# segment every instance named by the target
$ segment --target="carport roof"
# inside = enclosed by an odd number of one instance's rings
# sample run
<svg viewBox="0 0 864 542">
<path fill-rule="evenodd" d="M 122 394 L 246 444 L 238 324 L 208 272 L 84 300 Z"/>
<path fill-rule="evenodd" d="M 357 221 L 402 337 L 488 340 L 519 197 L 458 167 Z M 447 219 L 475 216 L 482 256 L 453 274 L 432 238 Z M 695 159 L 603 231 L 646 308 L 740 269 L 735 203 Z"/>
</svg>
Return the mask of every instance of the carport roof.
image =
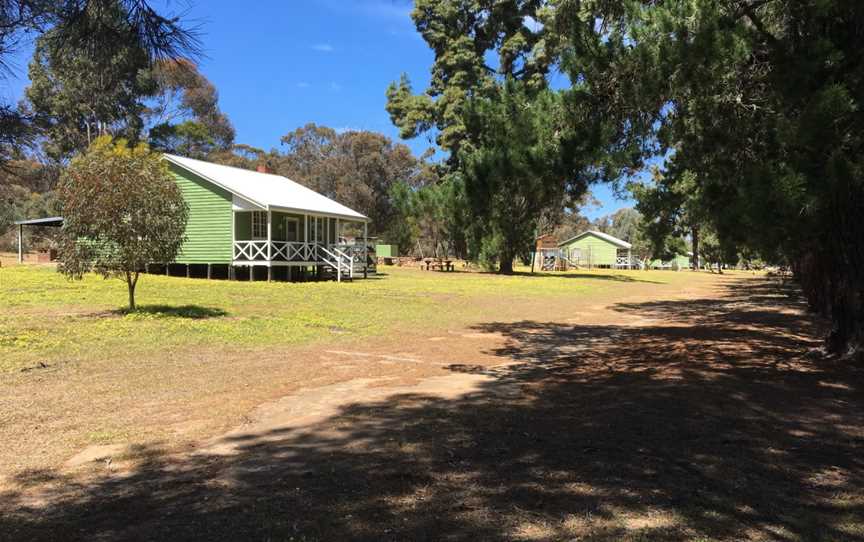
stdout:
<svg viewBox="0 0 864 542">
<path fill-rule="evenodd" d="M 63 224 L 63 217 L 48 217 L 46 218 L 32 219 L 17 221 L 13 224 L 17 225 L 38 226 L 61 227 Z"/>
</svg>

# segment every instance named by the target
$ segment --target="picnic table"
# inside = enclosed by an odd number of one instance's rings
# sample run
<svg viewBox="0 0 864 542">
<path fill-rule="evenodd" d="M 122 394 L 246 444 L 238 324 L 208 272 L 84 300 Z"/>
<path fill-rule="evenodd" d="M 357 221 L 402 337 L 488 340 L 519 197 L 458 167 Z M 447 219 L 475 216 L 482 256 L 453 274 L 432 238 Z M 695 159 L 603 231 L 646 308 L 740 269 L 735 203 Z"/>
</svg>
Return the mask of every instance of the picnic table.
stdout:
<svg viewBox="0 0 864 542">
<path fill-rule="evenodd" d="M 455 267 L 453 261 L 449 259 L 441 259 L 425 258 L 424 261 L 426 270 L 454 271 Z"/>
</svg>

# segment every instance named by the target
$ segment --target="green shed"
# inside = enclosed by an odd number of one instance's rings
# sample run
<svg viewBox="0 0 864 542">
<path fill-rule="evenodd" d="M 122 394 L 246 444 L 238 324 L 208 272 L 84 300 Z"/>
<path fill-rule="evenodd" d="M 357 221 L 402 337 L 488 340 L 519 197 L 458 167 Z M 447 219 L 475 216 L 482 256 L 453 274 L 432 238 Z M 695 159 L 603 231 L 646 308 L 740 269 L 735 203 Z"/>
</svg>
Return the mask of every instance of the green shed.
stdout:
<svg viewBox="0 0 864 542">
<path fill-rule="evenodd" d="M 597 231 L 586 231 L 558 244 L 562 258 L 566 259 L 570 265 L 578 267 L 622 268 L 629 269 L 633 268 L 632 244 L 605 233 Z"/>
<path fill-rule="evenodd" d="M 380 244 L 375 246 L 375 252 L 377 257 L 393 258 L 398 256 L 398 248 L 396 245 Z"/>
<path fill-rule="evenodd" d="M 688 252 L 687 255 L 678 254 L 673 258 L 669 260 L 662 260 L 656 259 L 649 262 L 648 267 L 652 269 L 674 269 L 672 270 L 688 269 L 692 267 L 692 252 Z"/>
</svg>

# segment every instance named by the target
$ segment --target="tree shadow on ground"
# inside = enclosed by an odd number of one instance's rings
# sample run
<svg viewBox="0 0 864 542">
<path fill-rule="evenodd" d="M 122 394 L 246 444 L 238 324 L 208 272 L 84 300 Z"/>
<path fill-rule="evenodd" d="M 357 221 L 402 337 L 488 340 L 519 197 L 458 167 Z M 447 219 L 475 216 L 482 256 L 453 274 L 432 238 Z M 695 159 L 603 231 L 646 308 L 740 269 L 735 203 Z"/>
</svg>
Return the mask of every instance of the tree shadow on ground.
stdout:
<svg viewBox="0 0 864 542">
<path fill-rule="evenodd" d="M 191 305 L 174 306 L 166 305 L 140 305 L 135 310 L 125 309 L 120 309 L 115 312 L 122 315 L 139 314 L 151 315 L 165 317 L 195 319 L 205 319 L 223 317 L 228 315 L 228 312 L 220 308 Z"/>
<path fill-rule="evenodd" d="M 571 271 L 565 272 L 529 271 L 515 271 L 511 273 L 505 274 L 489 271 L 454 270 L 448 273 L 461 273 L 466 274 L 514 277 L 537 278 L 590 279 L 606 281 L 635 283 L 664 284 L 664 282 L 652 280 L 632 275 L 624 275 L 611 273 L 589 272 Z"/>
<path fill-rule="evenodd" d="M 809 319 L 795 311 L 798 302 L 771 295 L 770 285 L 754 279 L 747 287 L 739 283 L 726 299 L 619 305 L 621 311 L 652 319 L 644 326 L 566 325 L 555 322 L 491 322 L 475 327 L 478 332 L 503 333 L 507 342 L 493 352 L 512 363 L 491 368 L 461 364 L 449 368 L 488 377 L 476 390 L 451 400 L 423 394 L 398 394 L 381 401 L 350 404 L 322 422 L 234 436 L 235 456 L 167 455 L 143 447 L 136 452 L 143 458 L 131 473 L 86 478 L 45 471 L 18 479 L 18 488 L 0 495 L 0 539 L 67 539 L 531 540 L 864 540 L 864 380 L 859 369 L 811 360 L 801 354 L 816 343 Z"/>
</svg>

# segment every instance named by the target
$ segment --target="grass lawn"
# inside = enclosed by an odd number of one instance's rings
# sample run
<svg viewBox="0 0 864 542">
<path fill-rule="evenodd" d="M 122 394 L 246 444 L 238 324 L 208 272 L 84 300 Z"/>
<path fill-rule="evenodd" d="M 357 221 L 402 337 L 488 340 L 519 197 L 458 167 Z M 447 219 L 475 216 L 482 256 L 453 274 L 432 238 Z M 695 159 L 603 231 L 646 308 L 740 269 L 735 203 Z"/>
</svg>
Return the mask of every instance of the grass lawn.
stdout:
<svg viewBox="0 0 864 542">
<path fill-rule="evenodd" d="M 231 282 L 144 275 L 137 288 L 138 313 L 125 312 L 126 290 L 124 282 L 88 274 L 83 281 L 69 281 L 49 266 L 8 266 L 0 268 L 0 370 L 4 383 L 0 392 L 0 437 L 11 443 L 0 457 L 0 471 L 15 472 L 57 464 L 77 450 L 90 445 L 161 443 L 169 447 L 242 423 L 248 411 L 260 403 L 311 386 L 324 385 L 354 377 L 398 377 L 412 382 L 429 375 L 430 369 L 365 366 L 352 373 L 326 363 L 308 363 L 325 350 L 350 350 L 360 342 L 390 345 L 449 329 L 458 329 L 494 316 L 510 320 L 567 303 L 618 295 L 622 287 L 672 289 L 689 279 L 680 272 L 596 272 L 505 276 L 471 272 L 445 273 L 386 267 L 378 277 L 346 283 Z M 688 280 L 704 281 L 711 277 L 699 276 Z"/>
<path fill-rule="evenodd" d="M 89 275 L 82 281 L 69 281 L 47 266 L 20 266 L 0 269 L 0 373 L 19 371 L 35 365 L 134 358 L 139 361 L 158 352 L 240 349 L 244 351 L 347 337 L 367 337 L 413 329 L 458 324 L 478 317 L 485 308 L 471 302 L 476 299 L 498 297 L 520 301 L 543 299 L 550 300 L 601 293 L 621 282 L 672 283 L 686 277 L 667 272 L 590 272 L 553 275 L 504 277 L 478 273 L 446 274 L 394 268 L 384 270 L 381 277 L 349 283 L 285 283 L 209 281 L 148 275 L 142 277 L 137 290 L 138 312 L 128 314 L 123 310 L 127 300 L 125 283 Z"/>
<path fill-rule="evenodd" d="M 479 273 L 442 273 L 390 268 L 379 278 L 351 283 L 244 283 L 143 276 L 138 297 L 142 312 L 126 315 L 124 284 L 93 277 L 70 283 L 47 267 L 6 267 L 0 276 L 0 541 L 137 539 L 274 540 L 753 541 L 864 541 L 864 376 L 860 370 L 807 355 L 819 342 L 820 324 L 805 313 L 795 291 L 750 273 L 595 272 L 503 277 Z"/>
</svg>

